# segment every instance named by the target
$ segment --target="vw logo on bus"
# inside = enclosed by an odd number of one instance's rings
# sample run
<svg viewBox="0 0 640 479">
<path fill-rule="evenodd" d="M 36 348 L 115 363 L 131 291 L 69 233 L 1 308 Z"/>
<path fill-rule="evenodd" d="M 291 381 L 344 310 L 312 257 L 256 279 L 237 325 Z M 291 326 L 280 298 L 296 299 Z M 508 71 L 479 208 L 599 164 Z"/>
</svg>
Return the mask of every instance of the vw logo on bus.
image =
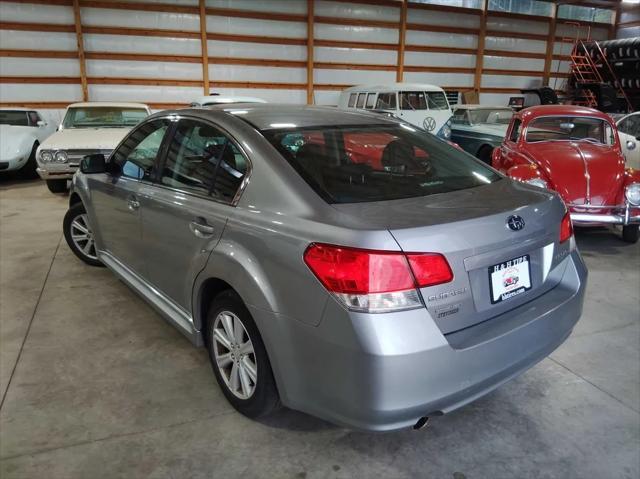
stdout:
<svg viewBox="0 0 640 479">
<path fill-rule="evenodd" d="M 423 122 L 423 126 L 426 130 L 430 132 L 434 130 L 436 126 L 436 122 L 434 118 L 432 117 L 426 117 Z"/>
</svg>

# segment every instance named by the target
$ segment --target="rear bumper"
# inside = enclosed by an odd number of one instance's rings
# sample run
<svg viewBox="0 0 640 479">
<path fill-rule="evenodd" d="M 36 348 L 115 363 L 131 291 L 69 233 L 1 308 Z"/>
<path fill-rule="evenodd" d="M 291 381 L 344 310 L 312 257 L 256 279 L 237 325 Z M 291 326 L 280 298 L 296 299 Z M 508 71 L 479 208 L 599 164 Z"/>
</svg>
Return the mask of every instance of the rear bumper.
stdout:
<svg viewBox="0 0 640 479">
<path fill-rule="evenodd" d="M 263 334 L 281 396 L 285 405 L 352 428 L 379 431 L 392 430 L 412 426 L 422 417 L 450 412 L 486 394 L 545 358 L 567 338 L 581 315 L 587 276 L 587 272 L 579 253 L 575 251 L 557 267 L 564 267 L 564 275 L 557 286 L 543 295 L 510 311 L 479 324 L 444 336 L 424 309 L 385 315 L 349 314 L 330 299 L 328 303 L 320 326 L 313 327 L 292 319 L 250 308 Z"/>
<path fill-rule="evenodd" d="M 593 225 L 608 224 L 619 225 L 640 224 L 640 207 L 636 207 L 626 204 L 627 205 L 612 206 L 576 205 L 569 205 L 572 222 L 579 225 Z"/>
</svg>

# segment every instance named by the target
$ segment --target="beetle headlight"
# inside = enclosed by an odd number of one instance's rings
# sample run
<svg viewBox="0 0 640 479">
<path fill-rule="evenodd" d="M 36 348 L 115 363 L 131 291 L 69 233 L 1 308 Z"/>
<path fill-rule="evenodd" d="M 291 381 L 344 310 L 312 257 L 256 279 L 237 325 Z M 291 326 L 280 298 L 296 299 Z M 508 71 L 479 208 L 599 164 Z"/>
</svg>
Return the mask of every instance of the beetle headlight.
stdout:
<svg viewBox="0 0 640 479">
<path fill-rule="evenodd" d="M 46 150 L 42 150 L 40 154 L 40 159 L 43 163 L 47 163 L 53 161 L 53 156 L 52 152 Z"/>
<path fill-rule="evenodd" d="M 54 156 L 55 161 L 59 163 L 66 163 L 68 158 L 67 155 L 68 154 L 64 151 L 57 151 Z"/>
<path fill-rule="evenodd" d="M 629 203 L 635 206 L 640 206 L 640 183 L 634 183 L 627 186 L 625 192 L 625 197 Z"/>
<path fill-rule="evenodd" d="M 548 188 L 548 185 L 546 181 L 540 178 L 535 178 L 524 181 L 527 184 L 535 186 L 542 188 Z"/>
</svg>

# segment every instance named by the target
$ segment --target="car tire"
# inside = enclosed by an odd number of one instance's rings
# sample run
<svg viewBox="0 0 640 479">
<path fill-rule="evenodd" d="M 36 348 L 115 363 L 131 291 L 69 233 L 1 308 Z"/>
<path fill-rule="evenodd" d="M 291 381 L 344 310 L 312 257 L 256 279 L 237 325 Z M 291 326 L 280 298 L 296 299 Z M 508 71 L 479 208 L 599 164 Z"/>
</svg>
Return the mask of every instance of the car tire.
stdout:
<svg viewBox="0 0 640 479">
<path fill-rule="evenodd" d="M 92 266 L 104 266 L 97 257 L 97 255 L 93 233 L 88 221 L 88 216 L 83 204 L 80 202 L 71 206 L 65 215 L 63 222 L 63 230 L 65 239 L 69 247 L 76 256 L 86 263 Z"/>
<path fill-rule="evenodd" d="M 51 193 L 63 193 L 67 192 L 67 179 L 56 179 L 54 180 L 46 180 L 47 187 Z"/>
<path fill-rule="evenodd" d="M 232 290 L 226 290 L 216 296 L 211 304 L 207 318 L 205 340 L 214 373 L 222 392 L 233 407 L 242 414 L 251 418 L 259 418 L 271 414 L 280 407 L 280 400 L 267 353 L 262 339 L 250 313 L 237 293 Z M 240 347 L 242 343 L 246 348 Z"/>
<path fill-rule="evenodd" d="M 492 153 L 494 148 L 489 145 L 483 145 L 478 152 L 477 157 L 484 163 L 488 165 L 492 165 Z"/>
<path fill-rule="evenodd" d="M 622 237 L 623 241 L 630 243 L 637 243 L 640 237 L 640 225 L 626 225 L 622 227 Z"/>
<path fill-rule="evenodd" d="M 33 146 L 29 157 L 27 161 L 19 171 L 18 174 L 21 178 L 26 179 L 33 179 L 38 177 L 36 170 L 37 166 L 36 155 L 38 146 L 40 145 L 36 141 Z"/>
</svg>

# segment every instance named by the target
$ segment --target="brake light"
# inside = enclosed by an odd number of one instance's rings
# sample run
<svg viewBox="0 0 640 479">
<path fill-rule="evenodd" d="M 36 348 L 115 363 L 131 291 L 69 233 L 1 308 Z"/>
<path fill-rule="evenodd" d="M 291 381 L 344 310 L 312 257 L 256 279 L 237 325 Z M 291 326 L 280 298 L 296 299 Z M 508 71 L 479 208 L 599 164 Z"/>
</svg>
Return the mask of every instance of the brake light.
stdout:
<svg viewBox="0 0 640 479">
<path fill-rule="evenodd" d="M 401 252 L 378 251 L 323 244 L 311 244 L 304 253 L 304 261 L 326 289 L 348 308 L 355 311 L 372 312 L 386 312 L 423 307 L 417 288 L 424 287 L 450 281 L 454 278 L 446 260 L 442 255 L 429 253 L 423 254 L 405 254 Z"/>
<path fill-rule="evenodd" d="M 409 263 L 416 280 L 417 286 L 422 287 L 433 286 L 439 284 L 450 282 L 453 278 L 453 274 L 447 261 L 442 254 L 433 253 L 416 254 L 412 253 L 407 255 Z"/>
<path fill-rule="evenodd" d="M 569 211 L 564 216 L 561 223 L 560 232 L 560 243 L 563 243 L 568 240 L 573 236 L 573 229 Z"/>
</svg>

